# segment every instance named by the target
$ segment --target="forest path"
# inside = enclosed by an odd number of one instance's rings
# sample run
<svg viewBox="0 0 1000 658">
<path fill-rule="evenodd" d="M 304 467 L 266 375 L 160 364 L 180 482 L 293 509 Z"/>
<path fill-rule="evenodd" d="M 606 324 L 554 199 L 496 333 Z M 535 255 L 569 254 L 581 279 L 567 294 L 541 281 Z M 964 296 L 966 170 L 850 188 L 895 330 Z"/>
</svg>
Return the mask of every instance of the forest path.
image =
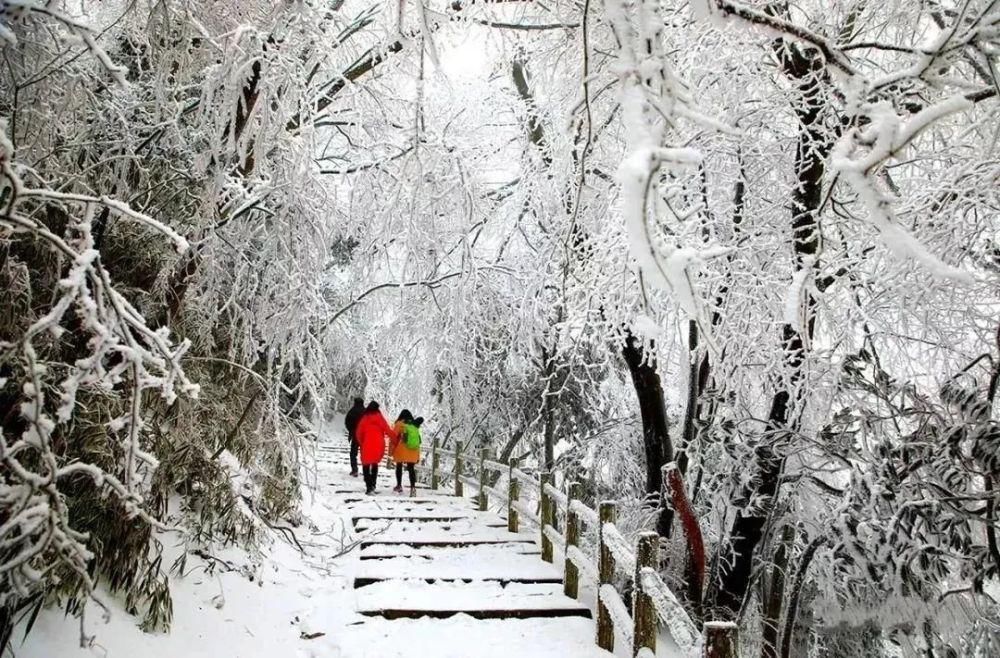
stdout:
<svg viewBox="0 0 1000 658">
<path fill-rule="evenodd" d="M 479 511 L 471 499 L 455 497 L 419 484 L 416 497 L 393 494 L 395 471 L 380 469 L 378 494 L 366 497 L 362 479 L 349 477 L 348 444 L 342 435 L 326 436 L 318 451 L 318 474 L 330 506 L 350 520 L 351 542 L 358 544 L 350 564 L 356 611 L 363 621 L 348 624 L 336 639 L 344 657 L 375 658 L 430 656 L 437 658 L 565 657 L 596 658 L 612 656 L 594 645 L 595 628 L 590 609 L 562 593 L 562 572 L 541 559 L 535 534 L 508 532 L 505 520 L 495 514 Z"/>
</svg>

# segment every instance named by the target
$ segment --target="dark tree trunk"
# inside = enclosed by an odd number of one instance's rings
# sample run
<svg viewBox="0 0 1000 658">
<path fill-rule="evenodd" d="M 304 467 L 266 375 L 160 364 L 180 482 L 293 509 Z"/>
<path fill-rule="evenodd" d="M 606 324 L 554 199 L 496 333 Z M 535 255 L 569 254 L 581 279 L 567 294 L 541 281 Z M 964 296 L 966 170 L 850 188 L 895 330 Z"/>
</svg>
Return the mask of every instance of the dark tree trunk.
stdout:
<svg viewBox="0 0 1000 658">
<path fill-rule="evenodd" d="M 763 538 L 763 531 L 778 490 L 784 459 L 778 446 L 794 428 L 790 422 L 792 396 L 801 378 L 805 344 L 803 337 L 795 327 L 785 324 L 780 331 L 785 375 L 778 391 L 773 395 L 765 431 L 755 451 L 755 476 L 743 493 L 742 501 L 761 500 L 762 505 L 738 511 L 730 532 L 732 559 L 723 561 L 717 602 L 733 619 L 738 615 L 752 579 L 754 553 Z M 824 65 L 816 55 L 803 52 L 797 45 L 780 42 L 775 46 L 784 73 L 797 84 L 799 96 L 795 111 L 800 123 L 795 156 L 795 173 L 797 184 L 792 195 L 793 214 L 791 224 L 796 269 L 814 266 L 819 244 L 818 212 L 821 204 L 823 175 L 830 142 L 823 125 L 822 109 L 824 105 Z M 814 322 L 810 316 L 806 326 L 808 338 L 812 337 Z M 809 298 L 805 303 L 810 310 L 814 302 Z"/>
<path fill-rule="evenodd" d="M 555 406 L 558 384 L 555 380 L 557 375 L 556 356 L 543 346 L 542 350 L 544 387 L 542 403 L 543 445 L 543 470 L 551 473 L 555 466 L 554 449 L 556 427 Z"/>
<path fill-rule="evenodd" d="M 698 337 L 697 321 L 689 320 L 688 327 L 688 353 L 689 357 L 688 374 L 688 387 L 681 446 L 678 452 L 677 462 L 681 476 L 686 475 L 689 461 L 688 452 L 696 439 L 698 418 L 700 414 L 700 398 L 703 387 L 702 370 L 706 377 L 710 369 L 707 359 L 707 355 L 701 359 L 697 359 Z"/>
<path fill-rule="evenodd" d="M 785 591 L 785 582 L 791 550 L 796 534 L 794 526 L 785 524 L 774 557 L 774 562 L 764 595 L 763 610 L 762 644 L 761 651 L 762 658 L 778 658 L 778 642 Z"/>
<path fill-rule="evenodd" d="M 694 389 L 698 396 L 697 404 L 689 410 L 694 414 L 692 426 L 691 440 L 697 439 L 699 426 L 706 428 L 712 426 L 719 403 L 717 395 L 707 400 L 702 397 L 709 386 L 710 382 L 714 382 L 712 371 L 712 361 L 707 350 L 701 357 L 697 370 L 697 389 Z M 741 232 L 744 216 L 746 195 L 745 172 L 741 151 L 737 150 L 740 175 L 734 185 L 732 222 L 733 242 L 737 242 Z M 732 270 L 728 269 L 724 281 L 717 291 L 710 326 L 714 328 L 721 323 L 723 311 L 731 284 Z M 689 349 L 693 351 L 697 344 L 697 323 L 691 322 L 689 329 Z M 697 499 L 704 469 L 699 469 L 691 495 L 692 505 Z M 677 460 L 682 474 L 686 475 L 688 462 L 687 454 L 689 442 L 682 448 L 684 455 Z M 725 348 L 719 356 L 720 361 L 724 358 Z M 731 262 L 732 256 L 727 257 Z"/>
<path fill-rule="evenodd" d="M 639 404 L 643 431 L 643 439 L 646 462 L 646 491 L 648 498 L 662 507 L 657 523 L 657 531 L 662 536 L 669 536 L 672 518 L 672 509 L 661 503 L 663 492 L 662 467 L 673 460 L 673 447 L 670 439 L 662 386 L 655 360 L 647 359 L 642 344 L 630 331 L 626 331 L 626 339 L 621 353 L 628 367 Z"/>
<path fill-rule="evenodd" d="M 544 169 L 548 169 L 552 162 L 551 154 L 546 140 L 543 126 L 537 111 L 537 105 L 532 94 L 524 61 L 516 58 L 512 63 L 512 76 L 517 92 L 525 104 L 528 112 L 528 119 L 526 128 L 529 141 L 537 148 L 544 164 Z"/>
<path fill-rule="evenodd" d="M 251 67 L 251 76 L 244 86 L 242 93 L 242 102 L 237 109 L 237 113 L 233 133 L 234 144 L 240 140 L 248 125 L 250 117 L 256 105 L 260 91 L 259 87 L 261 76 L 261 63 L 258 58 Z M 239 166 L 238 171 L 243 178 L 249 178 L 253 171 L 255 164 L 254 147 L 251 145 L 247 152 L 245 161 Z M 267 43 L 273 43 L 273 39 L 269 39 Z M 265 45 L 264 51 L 268 50 Z"/>
<path fill-rule="evenodd" d="M 630 331 L 626 331 L 626 338 L 622 352 L 628 367 L 639 404 L 643 430 L 643 441 L 646 460 L 646 486 L 647 500 L 659 508 L 656 530 L 661 537 L 670 537 L 675 512 L 679 517 L 686 542 L 687 560 L 685 572 L 687 583 L 687 595 L 699 614 L 701 608 L 705 568 L 704 542 L 698 521 L 687 494 L 684 480 L 679 468 L 669 468 L 668 482 L 664 482 L 664 467 L 674 460 L 674 452 L 670 437 L 662 386 L 655 360 L 647 357 L 641 343 Z"/>
</svg>

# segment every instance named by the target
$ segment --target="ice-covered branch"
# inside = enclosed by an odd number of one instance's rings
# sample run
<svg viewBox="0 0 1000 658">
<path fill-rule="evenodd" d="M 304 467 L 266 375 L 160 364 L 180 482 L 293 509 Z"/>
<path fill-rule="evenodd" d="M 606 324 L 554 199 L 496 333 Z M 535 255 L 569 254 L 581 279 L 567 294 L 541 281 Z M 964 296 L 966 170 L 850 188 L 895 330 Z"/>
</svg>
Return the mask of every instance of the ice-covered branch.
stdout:
<svg viewBox="0 0 1000 658">
<path fill-rule="evenodd" d="M 0 195 L 8 198 L 0 217 L 0 228 L 18 236 L 25 235 L 52 250 L 68 263 L 65 275 L 58 282 L 50 309 L 29 325 L 15 343 L 0 345 L 0 358 L 9 365 L 19 367 L 22 384 L 20 413 L 26 429 L 14 441 L 6 429 L 0 436 L 0 459 L 10 476 L 2 486 L 2 516 L 8 519 L 0 529 L 0 553 L 4 558 L 0 573 L 0 604 L 7 604 L 7 597 L 29 595 L 39 583 L 38 568 L 51 568 L 51 564 L 39 562 L 43 555 L 76 573 L 85 591 L 94 587 L 87 565 L 92 556 L 85 544 L 87 536 L 74 530 L 62 487 L 74 476 L 87 476 L 98 490 L 115 498 L 128 515 L 158 526 L 154 516 L 145 509 L 146 475 L 158 464 L 146 445 L 142 400 L 145 390 L 158 389 L 169 405 L 180 393 L 195 394 L 198 388 L 188 380 L 179 363 L 188 343 L 171 344 L 165 329 L 153 330 L 112 282 L 96 248 L 92 231 L 96 208 L 102 207 L 155 229 L 182 250 L 187 242 L 169 227 L 115 200 L 26 187 L 17 173 L 12 142 L 7 137 L 7 124 L 0 120 Z M 100 465 L 82 462 L 63 464 L 52 437 L 74 420 L 80 391 L 117 391 L 127 400 L 128 416 L 108 423 L 109 436 L 118 446 L 121 459 L 115 469 L 124 475 L 120 478 Z M 79 337 L 89 337 L 85 350 L 64 370 L 49 369 L 41 356 L 45 336 L 61 336 L 68 324 Z M 61 207 L 70 219 L 62 237 L 26 214 L 37 207 Z M 58 397 L 50 402 L 48 391 L 58 391 Z"/>
<path fill-rule="evenodd" d="M 868 217 L 878 230 L 883 242 L 897 257 L 914 259 L 937 276 L 965 283 L 973 282 L 972 276 L 959 268 L 947 264 L 932 254 L 896 219 L 891 202 L 880 189 L 874 178 L 874 171 L 909 145 L 918 135 L 946 117 L 965 110 L 971 106 L 971 101 L 958 94 L 926 108 L 904 122 L 888 103 L 877 103 L 862 108 L 871 121 L 866 128 L 849 131 L 842 136 L 831 153 L 832 167 L 854 188 L 868 212 Z"/>
<path fill-rule="evenodd" d="M 847 56 L 822 35 L 773 14 L 761 11 L 734 0 L 695 0 L 690 4 L 695 17 L 700 19 L 711 18 L 725 24 L 728 21 L 739 22 L 765 31 L 771 37 L 788 37 L 818 49 L 828 63 L 848 75 L 854 75 L 857 71 Z"/>
<path fill-rule="evenodd" d="M 75 37 L 82 41 L 90 52 L 119 85 L 125 86 L 124 68 L 114 63 L 106 51 L 98 44 L 93 31 L 88 26 L 56 8 L 56 3 L 44 0 L 4 0 L 0 5 L 0 46 L 5 45 L 16 46 L 18 41 L 13 28 L 15 22 L 22 20 L 28 13 L 35 13 L 49 17 L 64 27 Z"/>
</svg>

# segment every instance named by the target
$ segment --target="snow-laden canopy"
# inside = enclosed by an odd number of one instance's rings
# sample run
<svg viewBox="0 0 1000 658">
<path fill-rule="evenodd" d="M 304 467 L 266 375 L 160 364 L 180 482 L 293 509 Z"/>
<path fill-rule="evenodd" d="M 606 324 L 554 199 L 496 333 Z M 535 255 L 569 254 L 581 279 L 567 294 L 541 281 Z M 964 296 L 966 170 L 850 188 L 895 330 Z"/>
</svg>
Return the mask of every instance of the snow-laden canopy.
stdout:
<svg viewBox="0 0 1000 658">
<path fill-rule="evenodd" d="M 755 0 L 490 2 L 5 0 L 0 5 L 0 279 L 0 648 L 15 616 L 47 600 L 80 601 L 102 579 L 154 628 L 170 623 L 169 586 L 156 534 L 168 525 L 183 527 L 192 543 L 255 542 L 261 524 L 294 517 L 302 486 L 311 483 L 312 418 L 343 408 L 354 395 L 421 410 L 433 439 L 466 443 L 585 484 L 588 498 L 628 500 L 631 528 L 657 528 L 676 557 L 664 573 L 696 618 L 710 609 L 738 620 L 764 653 L 870 655 L 890 649 L 988 655 L 996 646 L 1000 432 L 992 417 L 1000 366 L 998 277 L 1000 4 L 990 0 L 764 2 Z"/>
</svg>

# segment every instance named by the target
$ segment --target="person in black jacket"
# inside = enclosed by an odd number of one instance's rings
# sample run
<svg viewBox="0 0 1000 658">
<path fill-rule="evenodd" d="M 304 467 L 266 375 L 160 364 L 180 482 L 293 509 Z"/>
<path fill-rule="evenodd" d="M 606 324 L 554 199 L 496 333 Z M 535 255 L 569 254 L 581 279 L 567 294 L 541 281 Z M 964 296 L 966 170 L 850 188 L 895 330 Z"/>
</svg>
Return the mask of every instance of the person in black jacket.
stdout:
<svg viewBox="0 0 1000 658">
<path fill-rule="evenodd" d="M 345 417 L 345 424 L 350 444 L 350 457 L 351 471 L 350 475 L 354 477 L 358 477 L 358 456 L 359 446 L 355 432 L 358 423 L 364 410 L 364 400 L 357 396 L 354 400 L 353 406 L 347 413 Z"/>
</svg>

